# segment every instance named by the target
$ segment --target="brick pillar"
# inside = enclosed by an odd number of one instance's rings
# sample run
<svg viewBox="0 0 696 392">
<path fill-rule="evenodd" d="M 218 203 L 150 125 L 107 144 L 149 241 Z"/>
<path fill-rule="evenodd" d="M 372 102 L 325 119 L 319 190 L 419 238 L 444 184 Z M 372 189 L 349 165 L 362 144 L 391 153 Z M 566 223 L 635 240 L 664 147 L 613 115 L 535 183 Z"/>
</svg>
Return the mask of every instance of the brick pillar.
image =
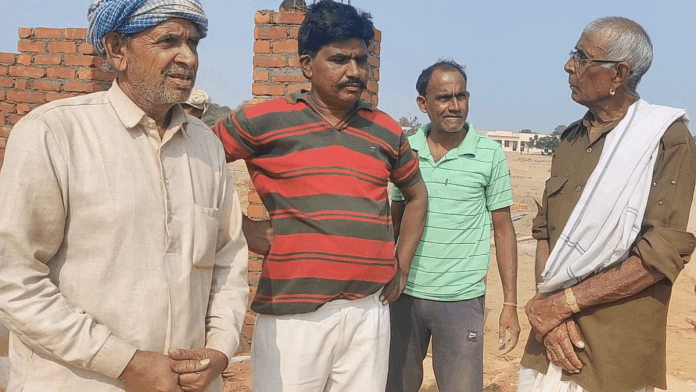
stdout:
<svg viewBox="0 0 696 392">
<path fill-rule="evenodd" d="M 288 12 L 276 12 L 268 10 L 256 11 L 254 18 L 255 26 L 253 48 L 254 52 L 253 63 L 252 104 L 268 99 L 282 97 L 300 88 L 310 89 L 309 83 L 304 77 L 300 69 L 297 42 L 299 27 L 304 19 L 304 13 Z M 379 77 L 381 32 L 375 28 L 375 37 L 369 48 L 369 58 L 370 72 L 368 78 L 367 88 L 362 97 L 365 101 L 377 106 L 378 102 L 378 85 Z"/>
<path fill-rule="evenodd" d="M 58 99 L 107 89 L 114 75 L 101 69 L 105 61 L 95 55 L 92 46 L 85 42 L 86 28 L 28 28 L 19 27 L 18 53 L 10 53 L 0 52 L 0 169 L 2 164 L 6 142 L 12 128 L 20 118 L 37 106 Z"/>
</svg>

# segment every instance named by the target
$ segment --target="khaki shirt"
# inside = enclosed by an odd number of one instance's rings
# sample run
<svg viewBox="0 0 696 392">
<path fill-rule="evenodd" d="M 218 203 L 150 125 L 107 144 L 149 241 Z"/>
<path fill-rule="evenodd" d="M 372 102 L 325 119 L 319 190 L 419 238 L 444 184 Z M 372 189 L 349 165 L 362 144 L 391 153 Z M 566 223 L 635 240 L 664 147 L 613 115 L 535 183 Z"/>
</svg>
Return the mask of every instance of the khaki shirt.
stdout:
<svg viewBox="0 0 696 392">
<path fill-rule="evenodd" d="M 247 246 L 241 231 L 240 205 L 225 161 L 221 143 L 203 123 L 185 114 L 178 104 L 162 141 L 153 122 L 114 84 L 109 91 L 47 103 L 28 114 L 15 126 L 9 138 L 0 183 L 0 320 L 11 330 L 10 347 L 11 373 L 8 391 L 122 391 L 118 378 L 137 349 L 163 353 L 169 348 L 213 348 L 231 357 L 236 350 L 247 301 Z M 221 391 L 221 379 L 208 390 Z"/>
<path fill-rule="evenodd" d="M 639 257 L 645 265 L 665 275 L 665 279 L 628 298 L 584 310 L 574 316 L 583 335 L 586 349 L 576 351 L 584 366 L 579 374 L 570 376 L 565 373 L 564 380 L 571 379 L 589 391 L 633 391 L 649 385 L 666 389 L 666 321 L 672 284 L 689 259 L 696 243 L 693 235 L 685 231 L 696 178 L 696 147 L 686 126 L 680 121 L 669 127 L 660 141 L 659 152 L 653 174 L 653 182 L 640 232 L 633 245 L 630 253 Z M 575 123 L 564 132 L 552 162 L 551 175 L 546 184 L 541 207 L 533 223 L 533 237 L 539 240 L 549 240 L 551 248 L 555 245 L 590 175 L 597 165 L 608 133 L 617 125 L 617 121 L 592 134 L 599 136 L 592 143 L 588 136 L 589 116 Z M 543 345 L 530 334 L 521 365 L 546 373 L 548 365 Z"/>
</svg>

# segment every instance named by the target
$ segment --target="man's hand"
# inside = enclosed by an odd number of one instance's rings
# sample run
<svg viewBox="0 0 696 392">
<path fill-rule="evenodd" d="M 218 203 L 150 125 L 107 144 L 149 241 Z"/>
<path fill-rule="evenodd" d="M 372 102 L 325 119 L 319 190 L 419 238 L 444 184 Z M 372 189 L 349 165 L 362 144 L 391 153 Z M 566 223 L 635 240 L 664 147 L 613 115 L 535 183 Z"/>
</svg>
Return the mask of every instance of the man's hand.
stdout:
<svg viewBox="0 0 696 392">
<path fill-rule="evenodd" d="M 170 362 L 171 370 L 178 374 L 179 384 L 184 392 L 203 392 L 210 384 L 214 380 L 219 377 L 227 366 L 228 360 L 227 356 L 221 352 L 213 349 L 204 348 L 206 349 L 171 349 L 168 351 Z"/>
<path fill-rule="evenodd" d="M 519 336 L 521 329 L 519 324 L 517 312 L 515 307 L 504 305 L 499 320 L 499 345 L 500 355 L 504 355 L 510 352 L 517 345 Z M 509 338 L 506 336 L 509 331 Z"/>
<path fill-rule="evenodd" d="M 123 385 L 125 390 L 129 392 L 183 392 L 178 383 L 178 375 L 171 369 L 168 356 L 152 352 L 137 350 L 133 357 L 122 373 L 118 378 Z"/>
<path fill-rule="evenodd" d="M 404 290 L 406 286 L 407 276 L 408 278 L 408 272 L 401 271 L 401 268 L 397 268 L 396 272 L 394 276 L 391 281 L 384 286 L 382 293 L 379 298 L 383 305 L 388 305 L 388 304 L 397 300 Z"/>
<path fill-rule="evenodd" d="M 533 298 L 529 300 L 525 307 L 526 314 L 533 329 L 536 333 L 538 339 L 544 336 L 550 331 L 561 324 L 564 320 L 573 315 L 572 311 L 566 303 L 563 291 L 549 294 L 537 293 Z"/>
<path fill-rule="evenodd" d="M 543 343 L 546 349 L 547 358 L 553 363 L 568 372 L 573 373 L 579 373 L 582 367 L 582 363 L 576 354 L 573 346 L 583 349 L 585 347 L 575 322 L 572 318 L 566 320 L 547 334 L 543 339 Z"/>
<path fill-rule="evenodd" d="M 242 230 L 246 239 L 250 251 L 262 255 L 267 255 L 273 242 L 275 237 L 275 233 L 270 220 L 264 220 L 254 221 L 243 215 L 242 218 Z"/>
</svg>

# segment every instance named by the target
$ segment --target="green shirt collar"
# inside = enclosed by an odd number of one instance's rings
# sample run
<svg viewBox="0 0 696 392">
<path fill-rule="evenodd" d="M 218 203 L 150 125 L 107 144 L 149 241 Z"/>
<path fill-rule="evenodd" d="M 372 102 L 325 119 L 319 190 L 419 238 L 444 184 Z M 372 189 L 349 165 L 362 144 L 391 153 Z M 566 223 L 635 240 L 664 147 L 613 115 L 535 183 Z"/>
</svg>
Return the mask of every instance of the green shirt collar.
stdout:
<svg viewBox="0 0 696 392">
<path fill-rule="evenodd" d="M 476 156 L 476 151 L 481 134 L 480 136 L 471 124 L 467 123 L 469 128 L 464 139 L 457 148 L 450 151 L 448 155 L 452 153 L 458 156 L 469 155 Z M 426 152 L 429 156 L 429 150 L 426 138 L 430 128 L 430 123 L 426 124 L 426 125 L 419 127 L 415 133 L 409 137 L 409 143 L 413 150 Z M 424 157 L 428 155 L 420 155 Z"/>
</svg>

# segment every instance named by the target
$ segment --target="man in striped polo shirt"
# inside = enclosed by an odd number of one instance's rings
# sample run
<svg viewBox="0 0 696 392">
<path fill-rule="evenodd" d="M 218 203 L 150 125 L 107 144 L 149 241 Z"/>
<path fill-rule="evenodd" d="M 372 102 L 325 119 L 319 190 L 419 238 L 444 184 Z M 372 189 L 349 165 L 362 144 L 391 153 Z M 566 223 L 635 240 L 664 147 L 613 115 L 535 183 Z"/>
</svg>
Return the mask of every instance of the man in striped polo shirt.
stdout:
<svg viewBox="0 0 696 392">
<path fill-rule="evenodd" d="M 311 82 L 311 91 L 297 91 L 285 99 L 271 100 L 239 111 L 217 123 L 214 129 L 223 142 L 228 160 L 245 159 L 254 185 L 268 211 L 275 238 L 269 242 L 265 236 L 273 236 L 268 221 L 254 222 L 246 220 L 245 233 L 252 249 L 267 254 L 252 307 L 258 313 L 252 345 L 252 379 L 254 391 L 383 391 L 386 383 L 389 345 L 389 302 L 396 300 L 403 290 L 413 254 L 422 233 L 427 202 L 427 192 L 418 168 L 418 162 L 399 126 L 387 115 L 360 100 L 369 71 L 367 46 L 373 37 L 373 26 L 369 15 L 345 4 L 324 0 L 311 6 L 299 31 L 298 46 L 302 71 Z M 389 179 L 404 193 L 406 202 L 400 241 L 395 254 L 387 188 Z"/>
<path fill-rule="evenodd" d="M 508 169 L 500 144 L 478 134 L 467 121 L 469 94 L 466 88 L 466 74 L 463 67 L 451 60 L 441 60 L 423 71 L 416 84 L 418 92 L 417 103 L 421 111 L 428 114 L 431 123 L 419 129 L 408 141 L 418 156 L 422 175 L 428 189 L 429 201 L 425 230 L 415 254 L 404 293 L 391 306 L 392 339 L 387 391 L 418 391 L 423 377 L 422 362 L 426 355 L 431 335 L 433 343 L 433 368 L 440 392 L 459 391 L 482 391 L 482 369 L 485 278 L 489 263 L 490 227 L 493 222 L 497 260 L 504 291 L 504 303 L 499 322 L 501 353 L 507 353 L 515 347 L 520 331 L 516 310 L 516 284 L 517 254 L 515 234 L 510 215 L 511 195 Z M 404 199 L 399 190 L 394 190 L 392 210 L 396 237 L 405 226 Z M 506 340 L 506 330 L 511 336 Z"/>
</svg>

